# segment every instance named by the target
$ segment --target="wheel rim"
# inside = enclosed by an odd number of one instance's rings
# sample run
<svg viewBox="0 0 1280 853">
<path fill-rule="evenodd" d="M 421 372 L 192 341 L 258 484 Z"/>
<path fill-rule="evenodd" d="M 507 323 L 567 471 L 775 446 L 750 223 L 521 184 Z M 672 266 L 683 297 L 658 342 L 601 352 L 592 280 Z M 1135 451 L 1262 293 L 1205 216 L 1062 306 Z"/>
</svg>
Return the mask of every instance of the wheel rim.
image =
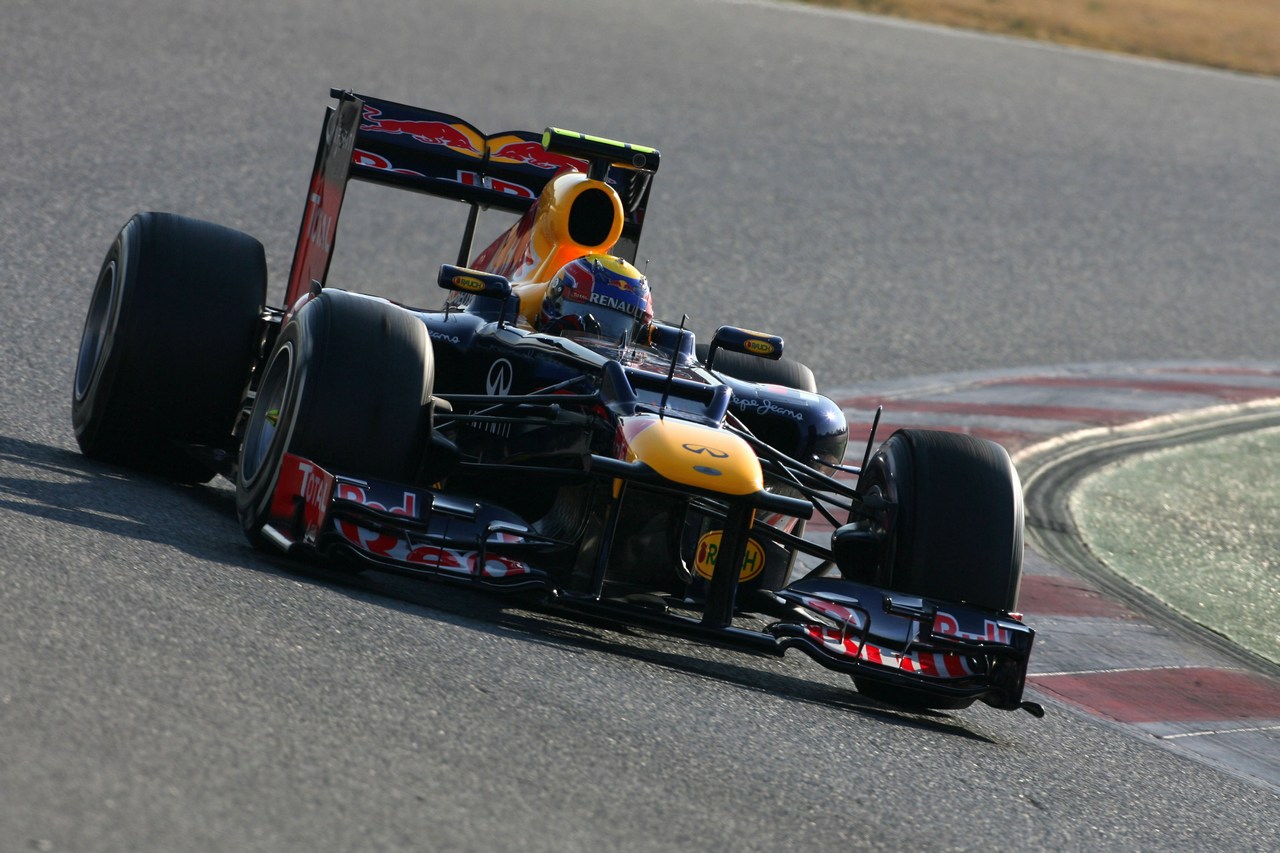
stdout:
<svg viewBox="0 0 1280 853">
<path fill-rule="evenodd" d="M 283 411 L 288 389 L 293 353 L 292 341 L 283 345 L 272 358 L 257 394 L 246 429 L 241 460 L 241 478 L 248 485 L 255 480 L 268 456 L 285 419 Z"/>
<path fill-rule="evenodd" d="M 898 472 L 893 471 L 886 460 L 878 454 L 864 474 L 860 475 L 858 489 L 861 494 L 868 497 L 877 497 L 892 505 L 898 504 L 900 498 L 897 482 Z M 874 582 L 883 586 L 889 585 L 892 579 L 893 567 L 898 548 L 898 520 L 896 511 L 886 508 L 879 517 L 866 523 L 882 528 L 888 535 L 880 555 Z"/>
<path fill-rule="evenodd" d="M 113 258 L 102 270 L 97 281 L 82 335 L 75 376 L 75 400 L 82 401 L 88 392 L 99 369 L 107 340 L 117 284 L 117 262 Z"/>
</svg>

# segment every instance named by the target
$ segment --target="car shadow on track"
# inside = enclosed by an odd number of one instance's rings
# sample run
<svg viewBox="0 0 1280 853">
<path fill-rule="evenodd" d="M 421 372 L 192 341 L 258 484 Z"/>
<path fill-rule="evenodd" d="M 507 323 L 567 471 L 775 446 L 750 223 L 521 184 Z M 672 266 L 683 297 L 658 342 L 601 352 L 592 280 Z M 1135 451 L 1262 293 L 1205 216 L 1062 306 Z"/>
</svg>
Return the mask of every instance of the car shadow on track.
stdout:
<svg viewBox="0 0 1280 853">
<path fill-rule="evenodd" d="M 320 585 L 357 599 L 436 621 L 557 648 L 610 655 L 782 699 L 854 713 L 906 728 L 925 729 L 981 742 L 994 743 L 945 713 L 900 710 L 860 696 L 854 689 L 829 683 L 842 677 L 804 659 L 816 678 L 795 677 L 781 670 L 794 666 L 800 654 L 784 659 L 728 650 L 683 637 L 671 636 L 620 621 L 564 611 L 527 595 L 505 595 L 429 579 L 413 579 L 371 570 L 356 574 L 313 562 L 288 559 L 255 550 L 244 539 L 235 516 L 234 493 L 224 485 L 182 486 L 87 459 L 74 451 L 0 435 L 0 513 L 13 513 L 106 534 L 157 543 L 183 551 L 198 559 L 226 563 Z M 730 658 L 757 662 L 753 666 L 732 662 Z"/>
<path fill-rule="evenodd" d="M 417 580 L 370 570 L 355 576 L 319 565 L 269 558 L 274 567 L 293 572 L 299 579 L 331 586 L 359 599 L 442 622 L 558 649 L 597 653 L 644 663 L 697 679 L 704 679 L 781 699 L 855 713 L 905 728 L 924 729 L 986 743 L 996 742 L 964 726 L 963 722 L 941 712 L 900 710 L 863 697 L 852 688 L 828 684 L 824 676 L 844 677 L 820 668 L 800 654 L 783 659 L 716 647 L 688 638 L 664 634 L 616 620 L 568 612 L 532 597 L 488 592 L 433 579 Z M 793 665 L 812 665 L 815 679 L 796 677 L 780 671 Z M 758 662 L 758 667 L 726 661 L 726 657 Z"/>
<path fill-rule="evenodd" d="M 207 513 L 208 503 L 223 504 L 216 496 L 219 490 L 203 486 L 182 486 L 86 458 L 73 450 L 0 434 L 0 512 L 173 547 L 200 559 L 226 560 L 231 550 L 227 547 L 231 534 L 239 534 L 239 526 L 228 526 L 224 507 L 212 518 Z M 230 521 L 234 524 L 234 505 Z"/>
</svg>

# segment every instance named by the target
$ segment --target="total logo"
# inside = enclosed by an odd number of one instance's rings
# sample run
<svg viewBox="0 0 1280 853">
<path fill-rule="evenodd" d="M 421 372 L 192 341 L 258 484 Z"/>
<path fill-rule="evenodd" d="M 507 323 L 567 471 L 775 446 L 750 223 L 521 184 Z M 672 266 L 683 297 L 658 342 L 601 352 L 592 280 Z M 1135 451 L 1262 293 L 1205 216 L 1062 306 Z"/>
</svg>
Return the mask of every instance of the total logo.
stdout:
<svg viewBox="0 0 1280 853">
<path fill-rule="evenodd" d="M 335 224 L 335 218 L 323 208 L 324 199 L 320 193 L 313 192 L 308 199 L 310 203 L 304 232 L 309 242 L 326 253 L 332 252 L 332 236 Z"/>
<path fill-rule="evenodd" d="M 695 554 L 694 567 L 699 575 L 708 580 L 712 578 L 722 539 L 722 531 L 716 530 L 704 534 L 699 540 Z M 752 538 L 748 538 L 746 552 L 739 580 L 745 582 L 754 579 L 764 570 L 765 558 L 763 548 Z"/>
</svg>

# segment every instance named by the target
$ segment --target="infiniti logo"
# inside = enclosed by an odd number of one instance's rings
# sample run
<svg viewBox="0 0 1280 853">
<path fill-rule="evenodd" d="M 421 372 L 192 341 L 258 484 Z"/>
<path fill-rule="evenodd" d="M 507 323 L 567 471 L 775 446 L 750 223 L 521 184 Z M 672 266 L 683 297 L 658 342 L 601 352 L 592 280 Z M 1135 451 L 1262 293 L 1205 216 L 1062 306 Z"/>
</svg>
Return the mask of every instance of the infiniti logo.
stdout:
<svg viewBox="0 0 1280 853">
<path fill-rule="evenodd" d="M 494 396 L 505 396 L 509 394 L 513 383 L 513 365 L 506 359 L 498 359 L 492 363 L 487 375 L 485 385 L 487 394 Z"/>
<path fill-rule="evenodd" d="M 686 443 L 681 446 L 689 452 L 697 454 L 707 454 L 713 458 L 720 459 L 728 458 L 729 453 L 713 448 L 696 444 Z"/>
</svg>

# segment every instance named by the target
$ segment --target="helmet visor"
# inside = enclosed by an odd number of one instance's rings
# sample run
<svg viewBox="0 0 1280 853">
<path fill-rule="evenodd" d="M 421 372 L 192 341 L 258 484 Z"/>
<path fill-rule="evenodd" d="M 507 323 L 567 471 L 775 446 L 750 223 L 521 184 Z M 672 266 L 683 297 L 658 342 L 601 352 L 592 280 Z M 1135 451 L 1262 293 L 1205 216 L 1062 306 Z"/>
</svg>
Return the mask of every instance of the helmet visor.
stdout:
<svg viewBox="0 0 1280 853">
<path fill-rule="evenodd" d="M 594 336 L 620 344 L 624 338 L 628 341 L 635 340 L 638 321 L 634 317 L 622 311 L 597 304 L 576 302 L 565 299 L 561 307 L 561 316 L 551 324 L 547 331 L 562 333 L 575 332 Z"/>
</svg>

